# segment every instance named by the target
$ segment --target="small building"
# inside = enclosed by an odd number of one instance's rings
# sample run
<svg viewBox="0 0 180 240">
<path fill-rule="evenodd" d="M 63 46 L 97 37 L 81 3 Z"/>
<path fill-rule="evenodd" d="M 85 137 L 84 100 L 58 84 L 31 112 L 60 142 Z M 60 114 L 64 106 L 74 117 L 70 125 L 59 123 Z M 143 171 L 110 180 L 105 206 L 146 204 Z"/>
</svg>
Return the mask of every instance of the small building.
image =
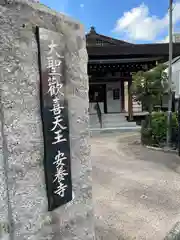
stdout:
<svg viewBox="0 0 180 240">
<path fill-rule="evenodd" d="M 174 93 L 175 91 L 175 99 L 178 99 L 180 95 L 180 56 L 177 57 L 173 59 L 172 60 L 172 89 Z M 169 64 L 169 62 L 164 63 L 168 66 Z M 168 67 L 165 71 L 167 72 L 168 75 Z"/>
<path fill-rule="evenodd" d="M 174 33 L 173 36 L 173 42 L 176 43 L 180 43 L 180 33 Z"/>
<path fill-rule="evenodd" d="M 175 109 L 177 109 L 177 101 L 180 96 L 180 56 L 178 56 L 172 59 L 172 84 L 173 100 L 173 104 Z M 168 96 L 165 94 L 163 98 L 163 103 L 161 103 L 165 106 L 168 106 Z M 165 63 L 167 65 L 167 69 L 166 67 L 165 71 L 168 75 L 168 69 L 169 61 Z"/>
<path fill-rule="evenodd" d="M 89 110 L 90 114 L 96 114 L 95 105 L 98 101 L 102 114 L 117 113 L 127 113 L 130 120 L 137 114 L 142 112 L 142 106 L 136 103 L 132 98 L 129 92 L 132 82 L 132 73 L 142 70 L 146 71 L 151 69 L 159 63 L 167 62 L 169 54 L 169 47 L 168 43 L 140 44 L 136 44 L 108 37 L 97 33 L 93 26 L 90 31 L 86 36 L 87 50 L 89 59 L 88 64 L 89 86 Z M 176 57 L 180 55 L 180 43 L 173 43 L 173 57 Z"/>
</svg>

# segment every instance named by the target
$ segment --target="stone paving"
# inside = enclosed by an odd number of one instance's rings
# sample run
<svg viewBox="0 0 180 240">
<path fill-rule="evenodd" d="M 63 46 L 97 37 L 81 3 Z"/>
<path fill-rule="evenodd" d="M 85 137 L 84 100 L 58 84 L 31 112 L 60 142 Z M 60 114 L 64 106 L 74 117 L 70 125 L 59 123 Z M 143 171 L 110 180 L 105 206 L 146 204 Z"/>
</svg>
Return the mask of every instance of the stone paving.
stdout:
<svg viewBox="0 0 180 240">
<path fill-rule="evenodd" d="M 119 136 L 118 134 L 109 136 L 91 137 L 92 152 L 91 152 L 93 168 L 93 192 L 96 220 L 96 233 L 97 239 L 106 240 L 130 240 L 134 239 L 143 240 L 163 240 L 166 235 L 176 222 L 180 220 L 180 158 L 176 155 L 148 149 L 139 144 L 139 135 L 131 133 L 124 133 Z"/>
</svg>

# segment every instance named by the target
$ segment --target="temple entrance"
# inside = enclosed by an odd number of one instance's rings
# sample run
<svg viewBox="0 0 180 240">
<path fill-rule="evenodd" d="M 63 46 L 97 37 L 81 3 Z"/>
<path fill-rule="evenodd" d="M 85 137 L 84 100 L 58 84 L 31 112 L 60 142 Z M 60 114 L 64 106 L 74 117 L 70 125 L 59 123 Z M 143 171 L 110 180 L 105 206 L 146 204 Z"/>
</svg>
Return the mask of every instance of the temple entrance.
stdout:
<svg viewBox="0 0 180 240">
<path fill-rule="evenodd" d="M 122 99 L 120 86 L 120 82 L 118 81 L 114 82 L 110 82 L 106 83 L 107 92 L 106 97 L 107 95 L 107 113 L 120 113 L 121 111 L 121 106 L 122 102 L 121 104 Z"/>
<path fill-rule="evenodd" d="M 96 114 L 95 106 L 96 102 L 98 102 L 101 110 L 101 113 L 107 113 L 107 108 L 106 91 L 106 85 L 104 84 L 90 84 L 89 89 L 89 110 L 90 114 Z"/>
<path fill-rule="evenodd" d="M 122 102 L 121 89 L 120 82 L 116 81 L 118 82 L 114 82 L 108 83 L 109 82 L 98 84 L 90 84 L 89 92 L 90 108 L 90 114 L 92 114 L 96 113 L 96 109 L 95 111 L 94 107 L 97 101 L 99 103 L 101 110 L 102 113 L 110 113 L 108 114 L 115 113 L 120 113 L 122 109 Z"/>
<path fill-rule="evenodd" d="M 127 122 L 126 118 L 125 117 L 125 113 L 120 112 L 122 108 L 121 105 L 122 105 L 121 86 L 120 82 L 116 81 L 117 82 L 105 83 L 101 83 L 93 84 L 95 83 L 90 83 L 89 88 L 89 104 L 90 124 L 90 128 L 93 129 L 97 129 L 101 128 L 106 129 L 112 128 L 114 129 L 118 129 L 122 127 L 136 128 L 136 123 L 134 122 Z M 97 112 L 97 111 L 95 107 L 97 102 L 99 103 L 99 106 L 101 110 L 102 115 L 101 116 L 101 124 Z"/>
</svg>

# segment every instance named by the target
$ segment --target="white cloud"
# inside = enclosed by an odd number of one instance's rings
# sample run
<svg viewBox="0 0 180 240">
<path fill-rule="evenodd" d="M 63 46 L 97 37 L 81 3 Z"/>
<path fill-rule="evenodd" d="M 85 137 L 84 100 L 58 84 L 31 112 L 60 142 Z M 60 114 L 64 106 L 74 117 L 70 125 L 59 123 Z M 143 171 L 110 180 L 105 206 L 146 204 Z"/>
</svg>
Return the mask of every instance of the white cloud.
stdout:
<svg viewBox="0 0 180 240">
<path fill-rule="evenodd" d="M 82 2 L 80 5 L 80 8 L 84 8 L 84 4 Z"/>
<path fill-rule="evenodd" d="M 150 15 L 149 9 L 146 5 L 142 3 L 141 5 L 135 8 L 134 8 L 129 11 L 124 13 L 122 17 L 117 20 L 116 25 L 114 31 L 119 34 L 123 34 L 127 35 L 125 37 L 131 40 L 146 40 L 153 41 L 162 33 L 168 29 L 168 12 L 161 18 L 157 16 L 153 15 Z M 173 23 L 175 24 L 180 21 L 180 2 L 176 2 L 173 7 Z"/>
</svg>

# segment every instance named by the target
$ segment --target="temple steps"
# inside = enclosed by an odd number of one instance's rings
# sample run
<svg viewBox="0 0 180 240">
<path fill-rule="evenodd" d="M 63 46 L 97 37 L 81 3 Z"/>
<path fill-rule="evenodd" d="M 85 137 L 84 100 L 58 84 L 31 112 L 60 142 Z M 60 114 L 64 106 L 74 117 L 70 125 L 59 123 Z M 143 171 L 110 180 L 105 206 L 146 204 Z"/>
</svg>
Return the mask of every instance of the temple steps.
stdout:
<svg viewBox="0 0 180 240">
<path fill-rule="evenodd" d="M 125 114 L 121 113 L 116 113 L 112 114 L 102 114 L 102 127 L 103 129 L 107 129 L 126 128 L 134 128 L 136 127 L 136 123 L 134 122 L 128 122 L 125 117 Z M 91 114 L 90 117 L 89 121 L 90 129 L 100 128 L 100 124 L 98 118 L 96 114 Z"/>
</svg>

